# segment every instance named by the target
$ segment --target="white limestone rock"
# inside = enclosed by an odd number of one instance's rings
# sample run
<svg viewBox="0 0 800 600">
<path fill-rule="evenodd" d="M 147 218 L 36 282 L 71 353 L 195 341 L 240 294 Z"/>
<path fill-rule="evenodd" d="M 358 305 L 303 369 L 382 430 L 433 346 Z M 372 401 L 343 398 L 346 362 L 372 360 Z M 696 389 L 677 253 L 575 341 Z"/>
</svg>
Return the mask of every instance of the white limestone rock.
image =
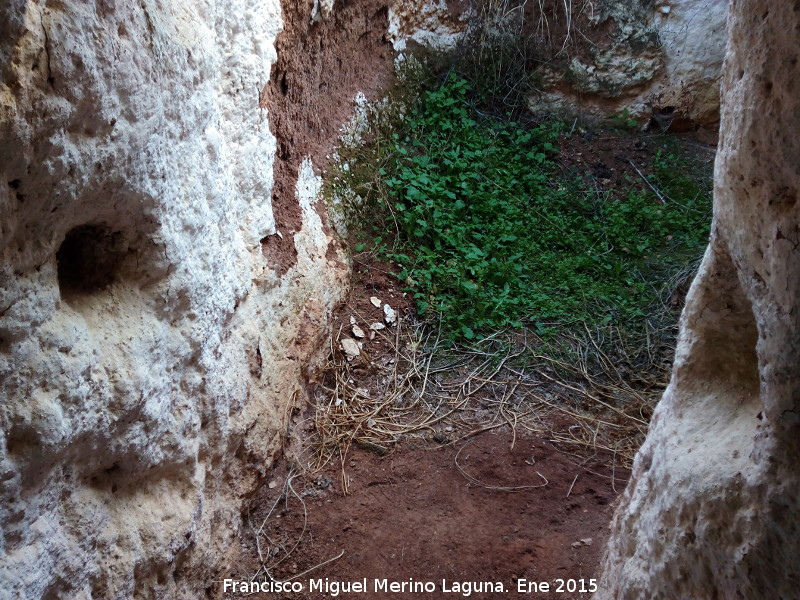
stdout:
<svg viewBox="0 0 800 600">
<path fill-rule="evenodd" d="M 615 516 L 597 600 L 696 598 L 796 598 L 800 550 L 800 493 L 798 425 L 800 421 L 800 224 L 798 157 L 800 153 L 800 85 L 795 68 L 800 57 L 800 14 L 791 3 L 763 3 L 756 0 L 736 0 L 732 5 L 722 91 L 723 99 L 720 144 L 715 171 L 715 207 L 711 240 L 699 273 L 687 297 L 671 383 L 658 406 L 646 440 L 636 458 L 631 479 Z"/>
<path fill-rule="evenodd" d="M 303 370 L 325 333 L 328 312 L 341 293 L 341 272 L 326 261 L 327 240 L 312 205 L 318 186 L 308 172 L 299 192 L 304 226 L 295 237 L 298 261 L 282 279 L 264 261 L 259 240 L 275 232 L 271 201 L 274 141 L 258 97 L 275 59 L 274 41 L 282 26 L 279 1 L 60 3 L 14 0 L 0 5 L 0 455 L 0 598 L 199 598 L 224 568 L 239 526 L 243 499 L 265 478 L 286 426 L 286 405 L 302 387 Z"/>
<path fill-rule="evenodd" d="M 423 46 L 441 51 L 451 50 L 456 46 L 462 33 L 466 29 L 469 16 L 469 11 L 459 11 L 455 14 L 449 9 L 447 0 L 396 0 L 390 5 L 388 37 L 397 52 L 403 52 L 411 40 Z"/>
<path fill-rule="evenodd" d="M 311 12 L 311 23 L 314 24 L 326 19 L 332 13 L 334 6 L 334 0 L 314 0 Z"/>
</svg>

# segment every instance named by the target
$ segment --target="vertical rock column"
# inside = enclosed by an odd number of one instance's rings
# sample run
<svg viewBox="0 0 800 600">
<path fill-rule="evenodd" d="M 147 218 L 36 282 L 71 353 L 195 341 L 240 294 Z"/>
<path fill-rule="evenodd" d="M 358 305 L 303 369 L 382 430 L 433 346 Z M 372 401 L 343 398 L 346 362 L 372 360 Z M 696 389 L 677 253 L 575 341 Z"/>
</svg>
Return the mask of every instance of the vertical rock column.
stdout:
<svg viewBox="0 0 800 600">
<path fill-rule="evenodd" d="M 284 269 L 264 254 L 262 241 L 275 233 L 273 169 L 277 143 L 259 98 L 277 59 L 275 43 L 283 24 L 279 0 L 156 0 L 100 2 L 0 1 L 0 599 L 172 599 L 213 597 L 221 574 L 232 572 L 231 556 L 248 499 L 266 477 L 283 444 L 291 409 L 304 400 L 307 367 L 325 339 L 330 311 L 342 294 L 346 268 L 337 260 L 317 210 L 320 181 L 309 168 L 287 186 L 283 203 L 299 207 L 294 232 L 284 231 L 296 258 Z"/>
<path fill-rule="evenodd" d="M 800 207 L 797 200 L 800 183 L 800 91 L 798 61 L 800 54 L 800 3 L 733 0 L 729 22 L 729 44 L 724 68 L 721 133 L 715 176 L 715 208 L 710 245 L 687 300 L 671 383 L 658 407 L 647 438 L 636 459 L 633 475 L 614 519 L 598 599 L 797 598 L 800 578 L 800 434 Z"/>
</svg>

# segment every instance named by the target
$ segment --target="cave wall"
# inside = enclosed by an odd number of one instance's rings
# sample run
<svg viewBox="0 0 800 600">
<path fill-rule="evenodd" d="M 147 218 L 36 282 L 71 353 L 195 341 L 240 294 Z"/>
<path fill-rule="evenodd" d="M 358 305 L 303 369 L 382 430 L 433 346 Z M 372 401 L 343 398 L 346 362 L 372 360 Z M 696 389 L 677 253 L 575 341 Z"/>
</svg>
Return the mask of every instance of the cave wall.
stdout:
<svg viewBox="0 0 800 600">
<path fill-rule="evenodd" d="M 800 569 L 800 508 L 798 504 L 800 447 L 800 222 L 798 157 L 800 153 L 800 84 L 796 75 L 800 53 L 800 6 L 795 2 L 762 3 L 756 0 L 733 0 L 728 25 L 729 39 L 723 75 L 720 141 L 715 170 L 714 217 L 710 244 L 687 299 L 671 382 L 657 408 L 646 441 L 637 456 L 630 481 L 614 519 L 598 599 L 704 599 L 796 598 Z"/>
<path fill-rule="evenodd" d="M 557 0 L 543 0 L 538 2 L 494 3 L 496 19 L 504 23 L 499 29 L 505 32 L 521 31 L 537 48 L 538 63 L 530 66 L 536 81 L 529 103 L 531 111 L 566 116 L 577 114 L 602 117 L 625 110 L 644 125 L 675 131 L 700 127 L 715 128 L 719 120 L 719 76 L 725 49 L 728 0 L 639 0 L 568 3 Z M 389 34 L 398 52 L 414 44 L 439 50 L 457 48 L 461 35 L 475 20 L 475 3 L 464 0 L 397 0 L 391 9 Z"/>
<path fill-rule="evenodd" d="M 347 270 L 327 232 L 318 202 L 320 181 L 310 161 L 299 162 L 282 203 L 295 205 L 296 224 L 278 236 L 291 246 L 292 260 L 284 265 L 264 247 L 277 234 L 272 197 L 276 145 L 262 97 L 276 59 L 275 42 L 283 24 L 279 2 L 131 0 L 62 3 L 50 0 L 11 0 L 0 5 L 0 463 L 0 598 L 189 598 L 203 595 L 227 564 L 247 498 L 263 480 L 281 447 L 292 406 L 303 402 L 306 371 L 325 335 L 331 307 L 341 298 Z"/>
<path fill-rule="evenodd" d="M 577 17 L 572 34 L 574 53 L 565 66 L 561 60 L 543 68 L 541 89 L 531 97 L 531 110 L 567 112 L 576 108 L 585 113 L 601 116 L 624 111 L 642 122 L 660 129 L 679 131 L 700 126 L 714 128 L 719 122 L 720 73 L 725 51 L 728 0 L 660 0 L 643 2 L 604 2 Z M 563 54 L 570 54 L 568 46 Z"/>
</svg>

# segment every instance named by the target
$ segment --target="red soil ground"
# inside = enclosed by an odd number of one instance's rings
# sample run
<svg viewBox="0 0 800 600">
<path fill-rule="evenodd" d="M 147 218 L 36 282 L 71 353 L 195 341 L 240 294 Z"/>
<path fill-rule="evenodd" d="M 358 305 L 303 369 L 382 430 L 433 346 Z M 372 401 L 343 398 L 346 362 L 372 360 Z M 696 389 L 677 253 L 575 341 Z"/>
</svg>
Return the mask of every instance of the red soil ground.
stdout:
<svg viewBox="0 0 800 600">
<path fill-rule="evenodd" d="M 579 592 L 581 584 L 588 591 L 601 559 L 614 499 L 624 487 L 628 472 L 599 465 L 579 466 L 576 458 L 559 451 L 547 440 L 537 436 L 517 436 L 512 450 L 510 432 L 501 430 L 442 447 L 409 444 L 384 457 L 362 449 L 352 449 L 345 458 L 345 469 L 333 464 L 311 478 L 294 477 L 286 487 L 286 466 L 255 502 L 248 529 L 243 534 L 243 557 L 239 571 L 229 577 L 247 581 L 259 568 L 256 532 L 265 559 L 270 541 L 284 549 L 265 560 L 275 581 L 295 580 L 303 586 L 300 593 L 228 594 L 227 598 L 330 598 L 333 594 L 310 589 L 312 579 L 346 584 L 367 580 L 366 592 L 339 593 L 341 598 L 442 598 L 465 597 L 464 590 L 456 591 L 460 582 L 490 582 L 503 585 L 504 592 L 471 592 L 474 598 L 589 598 L 592 594 Z M 434 593 L 390 593 L 375 590 L 375 580 L 433 582 Z M 517 592 L 520 580 L 550 583 L 550 592 Z M 347 477 L 349 495 L 342 494 L 342 477 Z M 563 579 L 564 592 L 555 591 Z"/>
</svg>

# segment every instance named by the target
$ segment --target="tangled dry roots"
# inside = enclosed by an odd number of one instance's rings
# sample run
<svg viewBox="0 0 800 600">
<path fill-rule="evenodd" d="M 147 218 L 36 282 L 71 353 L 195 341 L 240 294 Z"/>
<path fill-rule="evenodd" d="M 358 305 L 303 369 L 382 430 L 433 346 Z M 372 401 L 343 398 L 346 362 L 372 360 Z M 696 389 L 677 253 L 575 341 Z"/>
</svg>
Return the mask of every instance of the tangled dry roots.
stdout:
<svg viewBox="0 0 800 600">
<path fill-rule="evenodd" d="M 498 333 L 468 347 L 445 346 L 434 328 L 405 319 L 384 338 L 391 350 L 379 356 L 348 357 L 340 348 L 338 337 L 332 341 L 322 384 L 316 389 L 311 450 L 305 467 L 313 472 L 334 461 L 342 464 L 342 489 L 347 493 L 346 456 L 353 445 L 386 455 L 401 441 L 423 440 L 441 445 L 454 444 L 491 429 L 505 428 L 512 433 L 512 447 L 519 431 L 545 434 L 563 451 L 574 455 L 579 464 L 605 463 L 612 469 L 631 466 L 634 455 L 643 440 L 652 410 L 669 380 L 668 344 L 671 331 L 648 330 L 647 337 L 635 346 L 616 328 L 567 334 L 546 343 L 528 331 Z"/>
</svg>

